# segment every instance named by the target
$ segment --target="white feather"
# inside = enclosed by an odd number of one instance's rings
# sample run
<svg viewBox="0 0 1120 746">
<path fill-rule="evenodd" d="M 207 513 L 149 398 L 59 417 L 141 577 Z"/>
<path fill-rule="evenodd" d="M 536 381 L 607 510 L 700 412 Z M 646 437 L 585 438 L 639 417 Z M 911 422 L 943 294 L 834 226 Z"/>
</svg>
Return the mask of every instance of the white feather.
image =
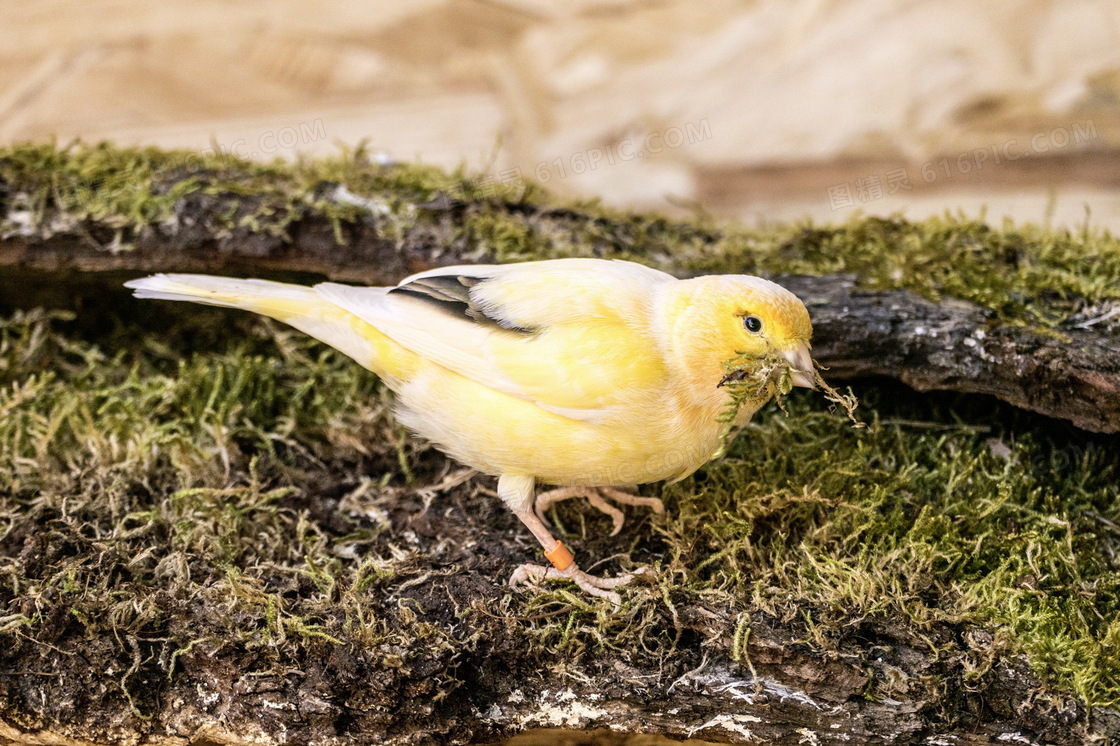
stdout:
<svg viewBox="0 0 1120 746">
<path fill-rule="evenodd" d="M 188 301 L 224 307 L 241 308 L 248 302 L 256 299 L 279 298 L 294 300 L 312 300 L 316 297 L 311 288 L 284 283 L 255 279 L 243 279 L 191 274 L 159 274 L 127 282 L 123 285 L 134 290 L 136 297 L 180 301 Z"/>
<path fill-rule="evenodd" d="M 327 301 L 310 287 L 256 279 L 243 279 L 191 274 L 159 274 L 124 283 L 137 297 L 177 301 L 186 301 L 215 306 L 248 310 L 276 318 L 334 347 L 367 368 L 374 369 L 376 351 L 369 339 L 363 335 L 361 321 Z M 270 312 L 268 305 L 277 301 L 290 301 L 284 313 Z"/>
</svg>

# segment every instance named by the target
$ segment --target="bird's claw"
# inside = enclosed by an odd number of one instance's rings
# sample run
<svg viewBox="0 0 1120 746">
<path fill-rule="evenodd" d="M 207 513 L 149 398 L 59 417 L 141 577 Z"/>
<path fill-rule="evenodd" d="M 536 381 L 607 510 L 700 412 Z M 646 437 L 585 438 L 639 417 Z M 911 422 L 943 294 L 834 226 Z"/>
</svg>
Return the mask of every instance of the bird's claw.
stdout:
<svg viewBox="0 0 1120 746">
<path fill-rule="evenodd" d="M 564 487 L 537 494 L 533 510 L 542 522 L 547 522 L 543 513 L 552 505 L 563 500 L 579 497 L 587 499 L 590 504 L 601 512 L 611 517 L 613 524 L 611 536 L 617 535 L 621 530 L 625 521 L 625 516 L 620 510 L 606 501 L 605 497 L 625 505 L 649 507 L 655 513 L 660 514 L 664 512 L 663 502 L 658 498 L 637 496 L 621 490 L 609 487 Z"/>
<path fill-rule="evenodd" d="M 621 597 L 613 589 L 627 585 L 636 578 L 650 575 L 650 568 L 643 567 L 613 578 L 603 578 L 581 571 L 575 563 L 562 571 L 552 567 L 530 564 L 522 564 L 514 572 L 509 581 L 510 587 L 517 587 L 523 584 L 537 584 L 545 580 L 571 580 L 582 590 L 590 595 L 608 600 L 616 611 L 621 605 Z"/>
<path fill-rule="evenodd" d="M 599 491 L 615 501 L 626 505 L 648 507 L 656 514 L 664 514 L 664 502 L 659 498 L 638 496 L 625 491 L 610 487 L 601 487 Z"/>
</svg>

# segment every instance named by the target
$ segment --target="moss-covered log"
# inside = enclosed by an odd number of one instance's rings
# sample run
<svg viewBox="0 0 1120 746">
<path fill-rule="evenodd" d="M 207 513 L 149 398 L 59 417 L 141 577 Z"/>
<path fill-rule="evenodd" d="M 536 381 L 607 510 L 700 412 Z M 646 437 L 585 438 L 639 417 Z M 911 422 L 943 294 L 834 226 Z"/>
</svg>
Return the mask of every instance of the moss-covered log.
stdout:
<svg viewBox="0 0 1120 746">
<path fill-rule="evenodd" d="M 1120 432 L 1120 243 L 1106 236 L 997 231 L 973 223 L 913 224 L 873 219 L 839 229 L 795 229 L 756 234 L 704 221 L 676 222 L 657 217 L 614 213 L 595 206 L 556 206 L 542 193 L 412 166 L 370 164 L 358 155 L 331 163 L 268 166 L 175 153 L 121 151 L 107 147 L 61 152 L 41 147 L 0 153 L 0 267 L 56 272 L 71 270 L 108 273 L 115 283 L 123 272 L 180 271 L 305 272 L 336 279 L 383 285 L 438 264 L 577 255 L 632 258 L 681 274 L 702 271 L 816 274 L 785 281 L 809 303 L 817 326 L 816 355 L 836 379 L 878 375 L 896 378 L 920 390 L 944 389 L 993 395 L 1014 405 L 1099 432 Z M 11 306 L 32 304 L 37 286 L 10 270 L 5 289 Z M 47 283 L 57 294 L 59 279 Z"/>
<path fill-rule="evenodd" d="M 0 324 L 0 738 L 43 743 L 484 743 L 537 727 L 608 728 L 733 742 L 816 743 L 1092 742 L 1120 738 L 1120 441 L 1029 414 L 986 397 L 921 394 L 885 379 L 856 381 L 865 430 L 803 390 L 761 413 L 720 460 L 680 484 L 644 488 L 666 499 L 665 516 L 631 511 L 621 535 L 609 537 L 607 518 L 572 503 L 556 507 L 551 518 L 586 563 L 608 573 L 651 564 L 657 579 L 627 590 L 619 613 L 557 582 L 537 592 L 506 587 L 512 568 L 538 557 L 537 545 L 492 495 L 492 479 L 467 473 L 393 424 L 390 397 L 371 374 L 300 334 L 222 309 L 133 303 L 116 284 L 134 270 L 245 268 L 324 271 L 285 257 L 367 255 L 347 267 L 327 263 L 332 276 L 378 282 L 436 262 L 581 254 L 637 258 L 686 273 L 730 269 L 779 274 L 808 301 L 835 372 L 851 372 L 865 353 L 835 342 L 853 324 L 895 369 L 925 358 L 930 377 L 962 363 L 939 358 L 1030 332 L 1044 351 L 1081 331 L 1115 335 L 1117 251 L 1111 239 L 986 228 L 959 222 L 866 221 L 835 229 L 785 228 L 751 234 L 694 222 L 556 207 L 534 192 L 489 194 L 472 180 L 415 167 L 371 165 L 359 157 L 296 167 L 262 167 L 104 148 L 69 152 L 27 147 L 0 157 L 7 251 L 56 251 L 3 270 Z M 108 261 L 94 274 L 57 272 L 82 252 Z M 79 241 L 65 215 L 113 229 Z M 142 189 L 108 188 L 104 172 L 143 176 Z M 41 302 L 69 308 L 77 317 L 12 308 Z M 301 238 L 304 220 L 320 221 L 319 242 Z M 195 202 L 226 207 L 192 213 Z"/>
<path fill-rule="evenodd" d="M 948 298 L 936 303 L 908 290 L 860 290 L 854 278 L 833 276 L 777 278 L 807 303 L 814 322 L 814 353 L 827 367 L 830 380 L 880 376 L 898 379 L 919 391 L 942 390 L 992 395 L 1023 409 L 1067 420 L 1082 428 L 1097 432 L 1120 433 L 1120 333 L 1107 329 L 1079 328 L 1071 324 L 1056 330 L 999 323 L 992 313 L 973 303 Z"/>
</svg>

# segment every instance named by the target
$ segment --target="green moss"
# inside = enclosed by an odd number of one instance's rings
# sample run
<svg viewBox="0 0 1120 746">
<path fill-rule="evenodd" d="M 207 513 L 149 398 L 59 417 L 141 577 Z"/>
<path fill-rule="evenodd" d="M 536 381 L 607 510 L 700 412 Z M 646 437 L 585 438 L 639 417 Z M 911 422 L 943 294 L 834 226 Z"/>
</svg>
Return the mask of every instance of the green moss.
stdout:
<svg viewBox="0 0 1120 746">
<path fill-rule="evenodd" d="M 37 311 L 0 322 L 0 532 L 5 538 L 0 599 L 8 608 L 0 633 L 59 645 L 59 612 L 76 622 L 83 636 L 117 641 L 121 670 L 129 670 L 139 639 L 166 639 L 167 651 L 120 682 L 140 714 L 151 711 L 143 693 L 150 682 L 176 676 L 176 660 L 229 646 L 282 662 L 339 643 L 356 646 L 386 666 L 400 666 L 417 639 L 451 660 L 478 645 L 483 624 L 502 618 L 508 645 L 575 658 L 608 650 L 627 657 L 672 661 L 681 639 L 676 608 L 698 604 L 727 610 L 735 626 L 715 647 L 744 660 L 751 621 L 762 615 L 796 631 L 809 649 L 840 655 L 854 630 L 878 623 L 903 628 L 932 657 L 952 647 L 933 632 L 942 624 L 991 630 L 990 658 L 969 664 L 980 677 L 996 656 L 1022 651 L 1048 683 L 1096 705 L 1120 703 L 1120 497 L 1115 438 L 1092 438 L 973 400 L 902 397 L 887 387 L 860 392 L 868 430 L 853 430 L 844 414 L 827 412 L 812 393 L 795 392 L 785 399 L 786 414 L 768 408 L 738 437 L 726 458 L 679 485 L 648 487 L 669 501 L 666 517 L 633 523 L 621 537 L 607 540 L 603 517 L 569 504 L 555 512 L 583 556 L 622 554 L 660 569 L 657 583 L 628 590 L 622 614 L 560 583 L 538 595 L 515 593 L 484 577 L 485 610 L 457 603 L 454 590 L 481 581 L 464 573 L 448 577 L 449 616 L 432 615 L 431 568 L 474 562 L 433 536 L 423 551 L 401 530 L 425 510 L 418 496 L 442 479 L 444 459 L 401 436 L 388 414 L 389 399 L 372 375 L 303 336 L 261 323 L 256 338 L 229 342 L 225 350 L 184 357 L 142 341 L 112 353 L 51 330 L 63 322 Z M 465 491 L 455 500 L 467 500 L 463 531 L 503 547 L 520 535 L 524 560 L 537 551 L 496 500 Z M 491 557 L 488 567 L 501 579 L 516 561 Z M 892 681 L 869 684 L 868 697 L 892 696 Z M 415 474 L 416 487 L 408 487 L 399 459 Z"/>
<path fill-rule="evenodd" d="M 320 161 L 258 163 L 222 153 L 122 148 L 106 143 L 87 145 L 75 142 L 61 149 L 52 143 L 19 145 L 0 149 L 0 182 L 9 184 L 9 220 L 0 227 L 0 232 L 46 236 L 90 222 L 119 232 L 112 248 L 126 251 L 146 232 L 174 218 L 176 206 L 190 199 L 223 198 L 227 211 L 216 216 L 215 235 L 241 228 L 253 234 L 286 237 L 289 225 L 309 210 L 323 215 L 335 224 L 338 241 L 345 242 L 340 226 L 363 218 L 371 208 L 376 210 L 386 232 L 406 230 L 415 219 L 415 205 L 447 193 L 471 193 L 468 178 L 419 164 L 376 164 L 363 147 L 345 151 L 338 158 Z M 342 184 L 362 195 L 351 201 L 333 196 L 331 187 Z M 13 210 L 19 221 L 10 220 Z"/>
<path fill-rule="evenodd" d="M 674 220 L 652 214 L 631 214 L 592 203 L 564 204 L 534 185 L 508 185 L 461 170 L 451 174 L 422 164 L 379 163 L 362 146 L 322 160 L 260 164 L 225 155 L 74 144 L 63 148 L 45 144 L 0 148 L 0 184 L 7 184 L 8 210 L 0 234 L 48 235 L 80 226 L 112 250 L 124 251 L 174 217 L 178 208 L 192 201 L 210 200 L 224 209 L 213 217 L 209 237 L 260 235 L 286 241 L 292 222 L 308 215 L 321 215 L 333 226 L 337 243 L 347 242 L 346 227 L 375 216 L 379 236 L 401 245 L 431 246 L 432 229 L 440 229 L 443 242 L 456 243 L 460 257 L 507 261 L 566 256 L 591 256 L 632 259 L 685 272 L 850 273 L 869 288 L 907 288 L 931 298 L 957 297 L 991 308 L 1002 321 L 1052 327 L 1120 302 L 1120 240 L 1096 231 L 1051 231 L 1031 226 L 992 228 L 982 223 L 949 216 L 918 223 L 898 219 L 862 218 L 837 227 L 793 226 L 754 231 L 701 218 Z"/>
<path fill-rule="evenodd" d="M 739 603 L 789 619 L 807 612 L 813 621 L 813 644 L 828 647 L 830 637 L 868 617 L 899 619 L 918 633 L 939 621 L 983 623 L 1001 631 L 1054 684 L 1096 704 L 1120 702 L 1117 587 L 1120 571 L 1114 559 L 1119 537 L 1107 526 L 1120 518 L 1117 465 L 1113 441 L 1055 442 L 1040 428 L 1015 428 L 1006 433 L 982 433 L 985 428 L 952 426 L 952 412 L 911 405 L 912 413 L 885 404 L 883 391 L 871 391 L 862 402 L 880 418 L 867 432 L 852 432 L 839 415 L 820 413 L 809 396 L 797 396 L 787 404 L 791 416 L 773 415 L 747 428 L 729 459 L 695 482 L 673 487 L 681 507 L 664 527 L 669 543 L 718 551 L 719 561 L 685 555 L 678 570 L 693 574 L 693 582 L 731 590 Z M 986 440 L 999 434 L 1011 454 L 997 457 Z M 1052 468 L 1054 458 L 1068 461 L 1063 468 Z"/>
<path fill-rule="evenodd" d="M 531 228 L 522 222 L 509 220 L 507 216 L 486 212 L 469 215 L 465 222 L 464 229 L 467 241 L 473 246 L 478 247 L 501 262 L 517 261 L 521 258 L 532 256 L 536 248 L 536 242 Z"/>
<path fill-rule="evenodd" d="M 508 512 L 478 492 L 485 479 L 442 493 L 447 461 L 404 435 L 389 417 L 390 398 L 369 373 L 301 335 L 256 322 L 211 349 L 215 334 L 242 318 L 203 308 L 209 332 L 183 335 L 162 325 L 158 337 L 126 322 L 98 343 L 77 337 L 59 314 L 26 311 L 0 323 L 0 632 L 15 648 L 28 639 L 46 650 L 76 636 L 108 640 L 123 691 L 139 714 L 152 711 L 147 689 L 174 676 L 185 657 L 237 649 L 259 666 L 325 655 L 342 641 L 385 668 L 408 668 L 419 638 L 444 673 L 430 684 L 444 694 L 462 683 L 447 673 L 488 634 L 535 655 L 578 658 L 608 650 L 632 660 L 672 662 L 684 643 L 678 608 L 719 608 L 731 625 L 706 645 L 748 665 L 752 623 L 775 619 L 815 652 L 850 656 L 853 638 L 878 625 L 902 630 L 929 657 L 968 655 L 968 676 L 982 677 L 997 656 L 1022 651 L 1048 683 L 1094 704 L 1120 704 L 1120 500 L 1117 438 L 1091 437 L 978 400 L 925 397 L 884 386 L 859 391 L 864 431 L 805 391 L 785 398 L 786 414 L 768 408 L 739 436 L 725 459 L 679 485 L 646 487 L 669 500 L 665 518 L 633 521 L 620 537 L 606 539 L 603 518 L 570 504 L 553 515 L 585 558 L 624 556 L 623 563 L 652 563 L 661 570 L 656 583 L 628 590 L 621 615 L 560 583 L 538 595 L 514 593 L 494 581 L 539 553 Z M 349 224 L 375 209 L 381 236 L 402 241 L 449 220 L 466 256 L 507 260 L 571 255 L 628 258 L 690 271 L 851 272 L 867 287 L 909 288 L 926 295 L 965 298 L 990 308 L 1006 322 L 1056 326 L 1120 300 L 1120 244 L 1108 235 L 985 225 L 949 218 L 917 223 L 871 218 L 832 228 L 796 226 L 760 231 L 623 213 L 588 204 L 572 210 L 533 189 L 495 190 L 480 179 L 415 165 L 377 165 L 358 150 L 327 161 L 258 165 L 223 158 L 98 146 L 22 146 L 0 151 L 0 200 L 8 202 L 6 232 L 51 231 L 73 219 L 112 229 L 118 251 L 172 216 L 184 200 L 234 196 L 221 227 L 282 237 L 296 217 L 315 210 L 329 217 L 341 241 Z M 413 538 L 429 501 L 444 500 L 464 535 Z M 944 639 L 945 628 L 989 631 L 992 642 L 972 647 Z M 866 696 L 890 697 L 895 682 L 875 678 Z M 488 599 L 482 610 L 463 588 Z M 339 200 L 337 184 L 360 199 Z"/>
</svg>

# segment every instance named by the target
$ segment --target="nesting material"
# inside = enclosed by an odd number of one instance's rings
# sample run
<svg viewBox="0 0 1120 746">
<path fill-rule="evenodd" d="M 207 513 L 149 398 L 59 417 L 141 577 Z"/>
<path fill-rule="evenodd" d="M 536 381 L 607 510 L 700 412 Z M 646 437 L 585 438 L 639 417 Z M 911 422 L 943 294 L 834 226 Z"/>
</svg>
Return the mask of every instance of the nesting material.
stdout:
<svg viewBox="0 0 1120 746">
<path fill-rule="evenodd" d="M 735 424 L 743 407 L 749 405 L 756 410 L 772 397 L 784 412 L 782 397 L 793 389 L 792 368 L 787 360 L 777 355 L 771 355 L 760 358 L 739 355 L 724 362 L 725 374 L 717 386 L 728 389 L 729 402 L 720 419 L 725 425 L 724 439 L 725 447 L 736 429 Z M 820 371 L 824 369 L 814 359 L 814 384 L 834 407 L 841 406 L 856 428 L 867 427 L 855 414 L 859 402 L 850 389 L 844 394 L 831 387 L 821 376 Z"/>
</svg>

